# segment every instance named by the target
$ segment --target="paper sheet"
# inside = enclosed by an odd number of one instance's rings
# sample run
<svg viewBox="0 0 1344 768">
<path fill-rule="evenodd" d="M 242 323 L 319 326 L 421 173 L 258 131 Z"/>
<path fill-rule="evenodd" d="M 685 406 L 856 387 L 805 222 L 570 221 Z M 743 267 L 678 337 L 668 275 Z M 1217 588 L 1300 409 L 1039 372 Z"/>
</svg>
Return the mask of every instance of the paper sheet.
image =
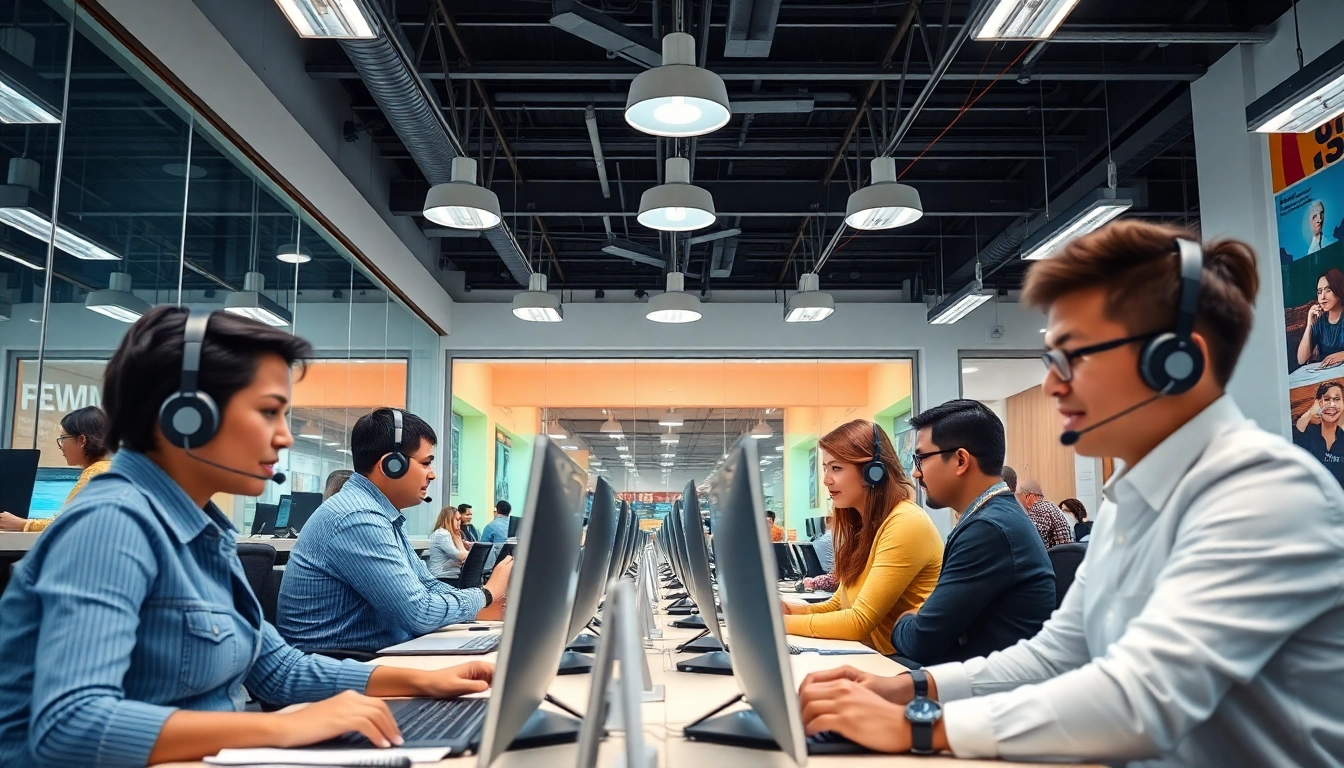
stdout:
<svg viewBox="0 0 1344 768">
<path fill-rule="evenodd" d="M 205 758 L 205 763 L 213 765 L 244 766 L 277 765 L 304 766 L 345 766 L 376 765 L 390 757 L 408 757 L 412 763 L 432 763 L 444 759 L 450 750 L 446 747 L 423 748 L 357 749 L 285 749 L 271 748 L 225 749 L 215 756 Z"/>
</svg>

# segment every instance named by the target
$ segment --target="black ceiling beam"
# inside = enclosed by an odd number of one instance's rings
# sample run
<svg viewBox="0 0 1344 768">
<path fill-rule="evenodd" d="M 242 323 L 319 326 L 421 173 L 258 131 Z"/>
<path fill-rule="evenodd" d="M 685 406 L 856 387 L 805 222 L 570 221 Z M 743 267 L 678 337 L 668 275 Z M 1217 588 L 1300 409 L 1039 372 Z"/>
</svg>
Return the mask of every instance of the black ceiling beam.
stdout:
<svg viewBox="0 0 1344 768">
<path fill-rule="evenodd" d="M 582 5 L 574 0 L 553 0 L 550 24 L 615 55 L 647 68 L 661 66 L 661 43 L 650 35 L 625 25 L 598 11 Z"/>
<path fill-rule="evenodd" d="M 447 75 L 442 72 L 421 71 L 423 79 L 527 81 L 631 81 L 641 70 L 628 67 L 566 62 L 503 62 L 457 68 Z M 782 62 L 769 65 L 714 67 L 714 72 L 727 81 L 846 81 L 901 80 L 900 71 L 875 68 L 871 65 L 842 65 L 801 62 Z M 1207 70 L 1206 66 L 1126 65 L 1109 65 L 1103 70 L 1097 63 L 1080 64 L 1053 64 L 1036 69 L 1032 74 L 1033 80 L 1075 82 L 1122 81 L 1174 81 L 1191 82 L 1203 76 Z M 306 70 L 312 79 L 358 80 L 359 76 L 351 65 L 339 63 L 309 63 Z M 975 66 L 958 68 L 945 74 L 942 81 L 985 81 L 985 74 Z M 923 82 L 930 79 L 930 73 L 908 73 L 907 80 Z"/>
<path fill-rule="evenodd" d="M 829 189 L 815 182 L 792 182 L 776 180 L 729 182 L 704 180 L 697 183 L 715 196 L 719 216 L 774 216 L 843 215 L 843 208 L 849 189 L 843 182 L 833 182 Z M 596 185 L 584 183 L 549 183 L 534 179 L 526 185 L 517 187 L 510 181 L 497 179 L 492 188 L 506 207 L 516 204 L 518 215 L 591 217 L 635 215 L 633 210 L 622 212 L 619 199 L 604 199 Z M 919 187 L 926 215 L 954 211 L 980 215 L 1015 215 L 1025 208 L 1025 184 L 1019 181 L 987 180 L 975 183 L 975 201 L 968 200 L 968 184 L 925 183 Z M 427 187 L 423 182 L 392 181 L 389 207 L 395 215 L 420 215 Z M 515 211 L 504 210 L 506 218 Z"/>
</svg>

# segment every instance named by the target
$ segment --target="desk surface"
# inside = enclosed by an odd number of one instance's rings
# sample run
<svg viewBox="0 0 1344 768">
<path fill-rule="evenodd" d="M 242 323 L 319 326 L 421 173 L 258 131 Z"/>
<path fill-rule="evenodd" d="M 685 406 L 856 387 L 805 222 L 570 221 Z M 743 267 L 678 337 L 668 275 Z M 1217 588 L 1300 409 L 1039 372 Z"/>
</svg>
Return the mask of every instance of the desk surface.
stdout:
<svg viewBox="0 0 1344 768">
<path fill-rule="evenodd" d="M 9 532 L 0 532 L 0 554 L 7 554 L 24 553 L 33 547 L 41 533 Z M 254 537 L 250 536 L 239 536 L 237 541 L 263 543 L 270 545 L 279 552 L 287 552 L 291 551 L 297 539 L 275 539 L 267 535 Z M 427 549 L 429 545 L 429 539 L 425 537 L 411 537 L 410 541 L 413 547 L 419 550 Z"/>
<path fill-rule="evenodd" d="M 646 743 L 658 751 L 660 768 L 732 766 L 736 768 L 791 768 L 794 764 L 782 752 L 749 749 L 689 741 L 683 738 L 681 728 L 738 693 L 734 677 L 676 672 L 674 665 L 674 647 L 698 634 L 695 630 L 673 628 L 669 623 L 679 617 L 660 614 L 656 617 L 664 633 L 646 652 L 653 684 L 665 686 L 665 700 L 642 705 L 643 730 Z M 807 765 L 822 768 L 869 765 L 890 768 L 942 765 L 962 768 L 1024 766 L 1028 764 L 993 761 L 963 761 L 948 757 L 924 757 L 877 755 L 810 756 Z M 796 685 L 809 673 L 847 664 L 877 674 L 896 674 L 904 667 L 876 653 L 835 657 L 805 653 L 790 657 Z M 544 748 L 507 752 L 493 764 L 501 768 L 552 768 L 574 764 L 578 747 L 570 744 Z M 586 711 L 591 681 L 589 675 L 556 676 L 549 690 L 552 696 L 579 711 Z M 463 657 L 423 656 L 419 657 L 388 657 L 376 660 L 375 664 L 422 669 L 436 669 L 458 665 L 467 660 Z M 599 754 L 599 765 L 606 768 L 622 765 L 623 739 L 618 733 L 604 739 Z M 860 643 L 791 636 L 790 643 L 805 648 L 866 650 Z M 442 768 L 464 768 L 477 765 L 475 754 L 446 759 L 436 764 Z M 204 768 L 205 763 L 177 763 L 173 768 Z M 494 663 L 497 653 L 478 657 Z"/>
</svg>

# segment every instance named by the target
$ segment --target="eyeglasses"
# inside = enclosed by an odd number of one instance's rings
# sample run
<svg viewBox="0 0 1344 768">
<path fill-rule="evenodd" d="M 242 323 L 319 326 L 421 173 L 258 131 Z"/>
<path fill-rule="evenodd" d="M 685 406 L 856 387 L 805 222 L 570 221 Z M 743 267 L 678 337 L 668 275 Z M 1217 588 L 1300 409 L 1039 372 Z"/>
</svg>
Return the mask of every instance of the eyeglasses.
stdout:
<svg viewBox="0 0 1344 768">
<path fill-rule="evenodd" d="M 1048 370 L 1053 370 L 1062 382 L 1069 382 L 1073 379 L 1072 361 L 1078 358 L 1119 348 L 1132 343 L 1148 341 L 1159 334 L 1149 334 L 1131 336 L 1069 351 L 1058 349 L 1046 350 L 1040 357 Z"/>
<path fill-rule="evenodd" d="M 58 448 L 63 448 L 63 441 L 76 439 L 76 436 L 72 435 L 61 435 L 56 438 L 56 443 Z"/>
<path fill-rule="evenodd" d="M 950 448 L 944 450 L 928 452 L 929 453 L 913 453 L 913 463 L 914 469 L 921 470 L 923 460 L 931 457 L 955 452 L 961 448 Z"/>
</svg>

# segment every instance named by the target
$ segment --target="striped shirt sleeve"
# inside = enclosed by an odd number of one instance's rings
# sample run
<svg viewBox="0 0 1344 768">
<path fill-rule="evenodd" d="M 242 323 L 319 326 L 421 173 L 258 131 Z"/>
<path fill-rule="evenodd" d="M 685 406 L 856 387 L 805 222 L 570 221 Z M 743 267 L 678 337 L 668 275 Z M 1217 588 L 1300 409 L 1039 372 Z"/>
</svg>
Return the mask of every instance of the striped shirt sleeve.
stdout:
<svg viewBox="0 0 1344 768">
<path fill-rule="evenodd" d="M 348 660 L 340 661 L 313 654 L 306 654 L 286 643 L 271 624 L 263 622 L 261 651 L 246 680 L 247 688 L 261 700 L 274 703 L 291 703 L 319 701 L 349 689 L 363 694 L 374 669 L 372 665 Z"/>
</svg>

